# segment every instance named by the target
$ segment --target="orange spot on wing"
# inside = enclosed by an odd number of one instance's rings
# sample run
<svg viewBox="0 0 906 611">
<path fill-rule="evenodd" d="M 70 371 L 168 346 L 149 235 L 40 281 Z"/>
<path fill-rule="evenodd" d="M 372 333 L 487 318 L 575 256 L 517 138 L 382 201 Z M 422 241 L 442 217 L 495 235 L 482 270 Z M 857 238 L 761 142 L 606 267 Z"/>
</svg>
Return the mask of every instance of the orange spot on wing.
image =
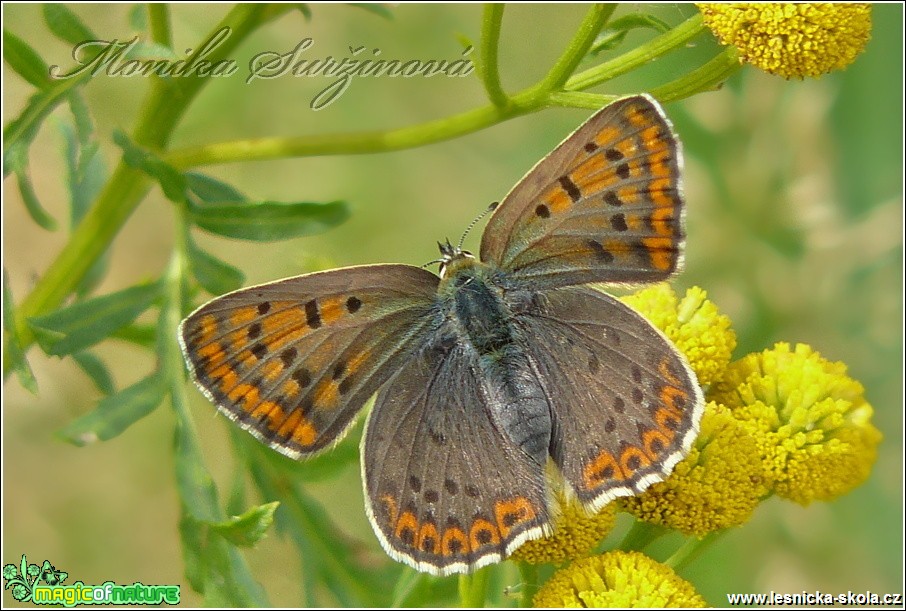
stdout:
<svg viewBox="0 0 906 611">
<path fill-rule="evenodd" d="M 615 173 L 611 172 L 602 172 L 589 179 L 586 183 L 582 185 L 582 189 L 583 193 L 586 197 L 590 197 L 599 193 L 607 189 L 619 181 Z"/>
<path fill-rule="evenodd" d="M 582 163 L 568 175 L 571 181 L 582 190 L 586 183 L 593 176 L 606 168 L 607 162 L 603 155 L 594 155 Z"/>
<path fill-rule="evenodd" d="M 211 342 L 197 349 L 197 354 L 202 357 L 208 357 L 209 362 L 213 360 L 215 356 L 222 357 L 223 350 L 221 344 L 217 342 Z"/>
<path fill-rule="evenodd" d="M 627 110 L 626 117 L 631 124 L 636 127 L 643 127 L 649 124 L 650 120 L 646 116 L 639 107 L 632 107 Z"/>
<path fill-rule="evenodd" d="M 332 380 L 324 380 L 319 384 L 314 393 L 313 400 L 314 406 L 319 409 L 330 409 L 335 408 L 338 404 L 339 395 L 337 382 Z"/>
<path fill-rule="evenodd" d="M 468 539 L 465 534 L 461 529 L 454 527 L 448 527 L 444 533 L 441 542 L 441 555 L 446 557 L 458 555 L 463 555 L 469 553 L 469 544 Z"/>
<path fill-rule="evenodd" d="M 669 437 L 661 431 L 656 429 L 649 429 L 643 433 L 642 440 L 645 453 L 652 461 L 656 461 L 669 446 L 673 436 Z M 660 449 L 654 449 L 657 441 L 660 445 Z"/>
<path fill-rule="evenodd" d="M 642 239 L 642 242 L 648 250 L 650 255 L 651 261 L 655 268 L 664 271 L 668 271 L 673 268 L 676 256 L 672 239 L 664 237 L 648 237 Z"/>
<path fill-rule="evenodd" d="M 270 421 L 272 417 L 271 415 L 274 410 L 279 410 L 282 417 L 282 410 L 278 404 L 270 401 L 261 401 L 254 409 L 251 413 L 251 418 L 259 420 L 266 419 Z"/>
<path fill-rule="evenodd" d="M 267 339 L 267 346 L 270 352 L 274 352 L 278 351 L 287 346 L 300 341 L 312 331 L 307 326 L 303 325 L 285 329 L 282 333 L 269 336 Z"/>
<path fill-rule="evenodd" d="M 330 324 L 342 317 L 345 313 L 345 299 L 339 297 L 335 298 L 323 299 L 319 301 L 320 317 L 323 324 Z"/>
<path fill-rule="evenodd" d="M 658 426 L 658 430 L 671 442 L 676 435 L 675 430 L 681 425 L 681 414 L 672 408 L 662 408 L 655 411 L 654 419 Z"/>
<path fill-rule="evenodd" d="M 391 495 L 387 494 L 383 494 L 379 499 L 388 518 L 390 523 L 396 522 L 398 509 L 397 504 Z"/>
<path fill-rule="evenodd" d="M 653 212 L 651 216 L 651 224 L 657 234 L 663 236 L 673 236 L 673 230 L 669 222 L 673 219 L 673 209 L 666 207 L 658 207 Z"/>
<path fill-rule="evenodd" d="M 347 376 L 359 370 L 363 363 L 367 361 L 371 355 L 370 351 L 364 350 L 353 356 L 347 361 L 346 368 L 346 374 Z"/>
<path fill-rule="evenodd" d="M 608 480 L 620 481 L 626 478 L 621 468 L 612 454 L 606 451 L 601 451 L 593 460 L 586 464 L 583 470 L 583 483 L 586 490 L 593 490 Z"/>
<path fill-rule="evenodd" d="M 495 525 L 489 521 L 482 518 L 476 518 L 470 527 L 469 536 L 470 549 L 477 550 L 486 545 L 498 545 L 500 541 L 500 535 Z"/>
<path fill-rule="evenodd" d="M 617 189 L 616 194 L 620 201 L 627 205 L 637 203 L 639 199 L 639 190 L 634 186 L 625 186 Z"/>
<path fill-rule="evenodd" d="M 404 531 L 411 531 L 411 541 L 408 543 L 415 543 L 417 531 L 418 531 L 418 522 L 415 515 L 411 512 L 405 511 L 399 518 L 396 524 L 394 534 L 399 539 L 403 539 L 402 535 Z"/>
<path fill-rule="evenodd" d="M 277 435 L 284 437 L 288 437 L 293 434 L 299 424 L 303 419 L 302 409 L 297 408 L 292 411 L 289 414 L 282 423 L 277 431 Z"/>
<path fill-rule="evenodd" d="M 516 497 L 507 501 L 498 501 L 495 505 L 495 517 L 499 531 L 504 537 L 508 536 L 513 527 L 522 522 L 529 521 L 533 519 L 536 515 L 533 505 L 529 500 L 524 497 Z"/>
<path fill-rule="evenodd" d="M 594 143 L 600 147 L 605 147 L 620 138 L 622 132 L 620 129 L 612 125 L 608 125 L 603 128 L 594 136 Z"/>
<path fill-rule="evenodd" d="M 208 314 L 201 317 L 198 324 L 197 338 L 196 343 L 201 344 L 207 344 L 214 340 L 217 331 L 218 323 L 217 319 L 214 315 Z"/>
<path fill-rule="evenodd" d="M 654 204 L 659 207 L 674 207 L 674 201 L 670 194 L 674 191 L 671 181 L 665 178 L 659 178 L 651 181 L 648 185 L 648 191 Z"/>
<path fill-rule="evenodd" d="M 568 194 L 559 186 L 556 186 L 548 192 L 544 198 L 551 213 L 556 213 L 564 211 L 571 205 L 572 201 Z"/>
<path fill-rule="evenodd" d="M 441 543 L 439 534 L 436 525 L 430 522 L 426 522 L 420 527 L 416 545 L 417 549 L 437 555 L 440 551 Z"/>
<path fill-rule="evenodd" d="M 213 379 L 219 380 L 218 385 L 221 392 L 228 393 L 234 388 L 238 381 L 238 374 L 227 365 L 222 365 L 208 375 Z"/>
<path fill-rule="evenodd" d="M 230 315 L 230 322 L 232 326 L 243 327 L 254 321 L 258 316 L 257 307 L 252 306 L 250 307 L 244 307 L 234 310 Z"/>
<path fill-rule="evenodd" d="M 651 461 L 642 449 L 636 446 L 627 446 L 620 455 L 619 463 L 623 473 L 628 475 L 641 468 L 649 466 Z M 638 463 L 634 468 L 629 464 L 633 459 L 637 459 Z"/>
<path fill-rule="evenodd" d="M 282 391 L 284 395 L 288 398 L 292 398 L 296 396 L 301 390 L 299 385 L 297 381 L 291 378 L 282 384 Z"/>
<path fill-rule="evenodd" d="M 317 437 L 317 432 L 313 424 L 307 419 L 303 417 L 300 420 L 293 431 L 292 436 L 293 440 L 303 446 L 309 446 L 313 444 Z"/>
<path fill-rule="evenodd" d="M 263 371 L 264 378 L 270 381 L 274 381 L 281 373 L 284 369 L 283 363 L 278 360 L 270 360 L 264 364 Z"/>
</svg>

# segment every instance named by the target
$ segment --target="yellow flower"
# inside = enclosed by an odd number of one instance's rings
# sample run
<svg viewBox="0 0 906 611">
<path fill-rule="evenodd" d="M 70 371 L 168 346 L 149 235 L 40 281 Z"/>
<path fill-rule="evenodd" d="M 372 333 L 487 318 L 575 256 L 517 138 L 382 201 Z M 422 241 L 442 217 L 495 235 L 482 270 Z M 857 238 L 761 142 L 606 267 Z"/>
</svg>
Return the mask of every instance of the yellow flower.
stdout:
<svg viewBox="0 0 906 611">
<path fill-rule="evenodd" d="M 793 351 L 788 344 L 778 343 L 773 349 L 749 355 L 729 366 L 724 379 L 711 388 L 710 398 L 731 408 L 735 416 L 744 422 L 757 441 L 763 461 L 766 479 L 773 482 L 775 494 L 805 505 L 815 500 L 831 500 L 852 490 L 866 479 L 876 458 L 876 450 L 882 435 L 871 423 L 872 408 L 864 399 L 862 386 L 846 374 L 846 365 L 827 361 L 806 345 L 798 344 Z"/>
<path fill-rule="evenodd" d="M 701 431 L 688 455 L 665 481 L 655 484 L 639 496 L 622 500 L 623 508 L 640 519 L 701 537 L 710 532 L 745 523 L 769 489 L 764 477 L 762 464 L 756 440 L 743 423 L 739 422 L 725 406 L 711 402 L 706 405 L 701 424 Z"/>
<path fill-rule="evenodd" d="M 677 607 L 705 607 L 706 603 L 690 583 L 681 578 L 670 568 L 638 552 L 613 551 L 597 556 L 578 560 L 558 571 L 540 588 L 533 600 L 534 607 L 645 607 L 654 608 Z"/>
<path fill-rule="evenodd" d="M 688 288 L 683 299 L 679 300 L 671 287 L 666 284 L 659 284 L 622 298 L 623 302 L 637 310 L 665 334 L 687 358 L 701 385 L 708 385 L 720 377 L 728 364 L 736 344 L 736 337 L 728 317 L 720 313 L 716 305 L 707 299 L 707 293 L 699 287 Z"/>
<path fill-rule="evenodd" d="M 511 558 L 531 564 L 556 563 L 585 556 L 610 532 L 614 525 L 616 517 L 616 505 L 612 503 L 602 508 L 597 514 L 591 515 L 573 498 L 569 499 L 561 491 L 557 491 L 559 514 L 552 535 L 525 543 L 512 554 Z"/>
<path fill-rule="evenodd" d="M 698 7 L 704 18 L 704 22 L 714 33 L 722 44 L 736 46 L 740 53 L 740 59 L 766 71 L 786 78 L 811 76 L 816 77 L 835 69 L 845 68 L 861 53 L 870 37 L 871 23 L 871 4 L 840 3 L 698 3 Z"/>
</svg>

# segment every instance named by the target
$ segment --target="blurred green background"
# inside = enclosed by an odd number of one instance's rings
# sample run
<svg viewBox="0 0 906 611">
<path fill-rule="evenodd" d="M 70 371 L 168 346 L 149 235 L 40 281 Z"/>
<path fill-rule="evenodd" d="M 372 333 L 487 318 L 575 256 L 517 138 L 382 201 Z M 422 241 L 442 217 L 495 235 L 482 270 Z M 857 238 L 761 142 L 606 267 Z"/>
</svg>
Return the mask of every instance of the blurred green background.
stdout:
<svg viewBox="0 0 906 611">
<path fill-rule="evenodd" d="M 875 423 L 885 436 L 872 476 L 864 485 L 839 501 L 802 507 L 774 499 L 762 505 L 750 523 L 726 536 L 684 572 L 713 605 L 726 604 L 725 592 L 894 592 L 903 590 L 903 190 L 902 5 L 875 5 L 872 41 L 850 69 L 815 80 L 786 81 L 747 67 L 722 89 L 666 107 L 686 148 L 687 266 L 675 286 L 701 285 L 732 320 L 740 340 L 737 357 L 781 341 L 809 343 L 829 359 L 845 361 L 875 409 Z M 71 362 L 47 358 L 32 349 L 30 356 L 41 394 L 30 396 L 12 378 L 4 386 L 3 455 L 3 563 L 48 560 L 83 583 L 185 583 L 177 526 L 178 508 L 172 465 L 173 416 L 165 405 L 112 441 L 77 449 L 54 438 L 54 431 L 93 408 L 100 394 Z M 327 201 L 340 198 L 351 203 L 352 219 L 323 236 L 269 244 L 236 242 L 199 235 L 202 246 L 244 270 L 250 285 L 322 267 L 387 262 L 421 264 L 436 257 L 436 240 L 454 239 L 489 202 L 499 200 L 532 165 L 591 113 L 585 110 L 551 109 L 451 141 L 394 153 L 240 163 L 204 168 L 256 199 Z M 288 52 L 307 36 L 315 42 L 305 57 L 348 56 L 350 47 L 380 48 L 384 59 L 457 59 L 462 49 L 458 36 L 479 40 L 480 5 L 397 5 L 391 21 L 351 6 L 314 5 L 310 22 L 294 12 L 259 30 L 235 55 L 240 72 L 210 84 L 190 109 L 172 141 L 173 148 L 235 139 L 395 128 L 443 117 L 486 103 L 477 78 L 361 78 L 327 109 L 311 111 L 309 101 L 330 82 L 326 78 L 281 78 L 244 84 L 248 58 L 262 51 Z M 544 74 L 577 27 L 587 7 L 558 4 L 507 7 L 501 44 L 502 83 L 509 92 L 530 85 Z M 109 292 L 161 274 L 172 243 L 172 206 L 154 189 L 114 242 L 109 273 L 98 292 Z M 4 265 L 18 303 L 66 241 L 65 232 L 45 232 L 27 218 L 13 180 L 4 184 Z M 84 88 L 110 168 L 119 157 L 110 132 L 131 127 L 148 83 L 141 78 L 98 78 Z M 273 533 L 246 556 L 274 605 L 293 606 L 299 599 L 300 560 L 290 543 Z M 381 553 L 364 514 L 358 467 L 309 488 L 366 554 Z M 67 216 L 61 136 L 51 120 L 31 148 L 32 176 L 42 203 L 60 220 Z M 604 86 L 602 93 L 630 93 L 670 81 L 713 53 L 713 42 L 702 36 L 691 47 Z M 236 466 L 227 437 L 227 422 L 195 391 L 193 408 L 208 464 L 223 490 Z M 40 5 L 3 6 L 5 27 L 37 49 L 48 64 L 71 65 L 71 48 L 49 34 L 42 22 Z M 171 8 L 176 50 L 196 45 L 230 7 L 217 5 L 181 5 Z M 112 367 L 119 388 L 141 378 L 153 367 L 152 356 L 132 346 L 108 341 L 96 351 Z M 72 9 L 101 37 L 129 39 L 129 5 L 72 5 Z M 4 65 L 4 125 L 17 116 L 31 92 L 30 87 Z M 654 12 L 674 25 L 696 9 L 666 4 Z M 183 602 L 201 602 L 185 585 Z M 632 33 L 628 46 L 650 35 Z M 477 249 L 480 229 L 466 243 Z M 634 3 L 616 13 L 642 10 Z M 70 120 L 59 110 L 51 119 Z"/>
</svg>

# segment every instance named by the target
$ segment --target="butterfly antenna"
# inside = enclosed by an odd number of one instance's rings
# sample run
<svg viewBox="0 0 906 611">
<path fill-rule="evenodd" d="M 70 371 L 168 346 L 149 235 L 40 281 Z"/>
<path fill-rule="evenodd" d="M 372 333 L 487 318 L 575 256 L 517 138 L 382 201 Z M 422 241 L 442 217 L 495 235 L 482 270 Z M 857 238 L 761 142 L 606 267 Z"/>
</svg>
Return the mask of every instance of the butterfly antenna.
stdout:
<svg viewBox="0 0 906 611">
<path fill-rule="evenodd" d="M 492 202 L 486 210 L 485 210 L 468 225 L 461 238 L 457 247 L 458 251 L 462 249 L 464 241 L 469 233 L 479 221 L 485 217 L 489 213 L 496 209 L 500 202 Z"/>
</svg>

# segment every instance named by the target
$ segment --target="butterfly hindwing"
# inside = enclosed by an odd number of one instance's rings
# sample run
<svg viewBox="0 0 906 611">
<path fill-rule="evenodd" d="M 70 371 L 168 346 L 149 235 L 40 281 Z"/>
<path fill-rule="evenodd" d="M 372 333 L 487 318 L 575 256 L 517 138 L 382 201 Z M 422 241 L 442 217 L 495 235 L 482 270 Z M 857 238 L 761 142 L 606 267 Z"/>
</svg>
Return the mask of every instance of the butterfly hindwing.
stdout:
<svg viewBox="0 0 906 611">
<path fill-rule="evenodd" d="M 226 415 L 273 448 L 295 458 L 312 455 L 342 437 L 362 405 L 410 354 L 428 325 L 425 315 L 432 306 L 439 278 L 426 270 L 404 265 L 377 265 L 347 268 L 306 275 L 236 291 L 203 305 L 184 321 L 178 334 L 193 376 L 200 388 Z"/>
<path fill-rule="evenodd" d="M 527 339 L 529 353 L 537 369 L 537 376 L 550 398 L 553 420 L 551 457 L 582 503 L 596 510 L 614 498 L 637 494 L 653 483 L 664 479 L 688 450 L 696 434 L 704 405 L 701 390 L 685 359 L 659 331 L 632 309 L 610 296 L 589 287 L 550 290 L 541 294 L 538 310 L 518 317 L 516 323 Z"/>
<path fill-rule="evenodd" d="M 496 427 L 494 411 L 512 407 L 495 404 L 474 352 L 461 344 L 446 344 L 440 340 L 412 359 L 380 392 L 370 415 L 363 443 L 363 476 L 369 518 L 387 553 L 419 570 L 437 574 L 468 571 L 503 559 L 523 541 L 539 537 L 548 527 L 549 519 L 545 494 L 544 465 L 527 454 Z"/>
<path fill-rule="evenodd" d="M 598 282 L 638 284 L 663 280 L 679 270 L 684 233 L 682 227 L 683 202 L 680 184 L 681 149 L 669 121 L 655 101 L 644 94 L 618 100 L 597 113 L 538 164 L 512 190 L 494 212 L 482 237 L 481 259 L 509 273 L 513 282 L 551 287 Z"/>
</svg>

